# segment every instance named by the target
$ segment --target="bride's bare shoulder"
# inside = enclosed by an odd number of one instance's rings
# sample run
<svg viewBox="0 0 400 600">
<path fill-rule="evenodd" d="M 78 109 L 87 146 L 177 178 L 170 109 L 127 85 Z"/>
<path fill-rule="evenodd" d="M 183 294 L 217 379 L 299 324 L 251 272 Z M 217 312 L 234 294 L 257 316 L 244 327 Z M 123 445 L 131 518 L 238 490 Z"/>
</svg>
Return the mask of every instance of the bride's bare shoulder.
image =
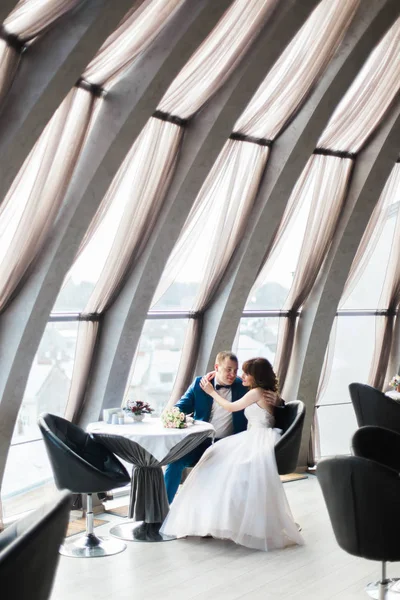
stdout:
<svg viewBox="0 0 400 600">
<path fill-rule="evenodd" d="M 256 393 L 256 400 L 255 400 L 259 407 L 263 408 L 264 409 L 271 414 L 273 414 L 273 406 L 265 397 L 264 390 L 260 388 L 256 388 L 251 391 L 257 392 Z"/>
<path fill-rule="evenodd" d="M 260 396 L 259 393 L 258 388 L 252 388 L 254 389 L 250 389 L 245 395 L 245 398 L 253 402 L 253 403 L 258 402 Z"/>
</svg>

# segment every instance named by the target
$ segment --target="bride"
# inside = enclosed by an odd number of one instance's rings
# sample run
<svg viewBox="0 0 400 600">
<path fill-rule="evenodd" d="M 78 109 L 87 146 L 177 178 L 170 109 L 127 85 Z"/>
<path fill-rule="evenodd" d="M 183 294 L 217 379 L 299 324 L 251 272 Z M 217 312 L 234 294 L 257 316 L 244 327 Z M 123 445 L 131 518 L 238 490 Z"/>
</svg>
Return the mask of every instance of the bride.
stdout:
<svg viewBox="0 0 400 600">
<path fill-rule="evenodd" d="M 201 388 L 227 411 L 232 412 L 245 409 L 245 415 L 248 421 L 247 431 L 220 440 L 206 451 L 195 468 L 191 472 L 184 485 L 170 507 L 170 511 L 161 528 L 162 533 L 178 537 L 210 535 L 217 538 L 229 539 L 238 544 L 252 548 L 267 551 L 293 544 L 304 544 L 293 519 L 276 466 L 274 447 L 280 437 L 281 430 L 274 429 L 273 405 L 265 399 L 264 390 L 277 391 L 277 380 L 269 361 L 263 358 L 253 358 L 243 364 L 243 385 L 250 388 L 241 400 L 231 403 L 220 396 L 205 376 L 201 381 Z"/>
</svg>

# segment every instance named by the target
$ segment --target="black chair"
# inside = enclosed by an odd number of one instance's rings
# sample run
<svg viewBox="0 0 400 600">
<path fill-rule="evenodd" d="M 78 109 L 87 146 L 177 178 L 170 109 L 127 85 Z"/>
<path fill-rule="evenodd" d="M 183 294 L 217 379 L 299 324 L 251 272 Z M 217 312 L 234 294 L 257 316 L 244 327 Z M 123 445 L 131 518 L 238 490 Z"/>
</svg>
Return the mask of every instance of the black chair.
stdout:
<svg viewBox="0 0 400 600">
<path fill-rule="evenodd" d="M 300 447 L 305 415 L 305 406 L 303 402 L 299 401 L 293 401 L 279 407 L 276 407 L 274 411 L 275 421 L 275 427 L 282 429 L 282 435 L 275 447 L 275 455 L 279 474 L 282 475 L 293 473 L 296 469 Z M 182 485 L 193 467 L 188 467 L 184 470 L 181 481 Z"/>
<path fill-rule="evenodd" d="M 400 474 L 400 435 L 392 430 L 374 426 L 363 426 L 354 433 L 352 440 L 352 448 L 354 455 L 371 460 L 384 465 L 396 471 Z M 368 584 L 367 591 L 377 590 L 379 582 L 378 582 Z M 391 579 L 387 582 L 391 584 L 399 580 L 397 579 Z"/>
<path fill-rule="evenodd" d="M 317 467 L 317 477 L 321 487 L 335 536 L 340 547 L 350 554 L 370 560 L 380 561 L 382 565 L 381 577 L 377 588 L 373 585 L 367 588 L 367 593 L 374 598 L 390 600 L 400 595 L 390 591 L 390 582 L 386 577 L 386 561 L 400 561 L 400 521 L 399 517 L 400 495 L 400 480 L 398 471 L 373 460 L 357 456 L 341 456 L 321 460 Z"/>
<path fill-rule="evenodd" d="M 59 559 L 58 549 L 64 538 L 68 522 L 71 503 L 71 496 L 67 491 L 58 495 L 57 501 L 46 505 L 10 526 L 0 534 L 0 585 L 5 598 L 23 600 L 47 600 L 50 596 Z"/>
<path fill-rule="evenodd" d="M 357 430 L 352 437 L 352 448 L 354 455 L 372 460 L 395 470 L 400 474 L 400 434 L 392 430 L 375 426 L 364 426 Z"/>
<path fill-rule="evenodd" d="M 282 435 L 275 447 L 275 454 L 279 475 L 285 475 L 294 472 L 297 466 L 305 415 L 305 406 L 303 402 L 299 401 L 292 401 L 280 407 L 276 407 L 274 412 L 275 420 L 275 427 L 282 429 Z"/>
<path fill-rule="evenodd" d="M 115 554 L 124 551 L 127 545 L 117 540 L 97 537 L 93 532 L 92 493 L 108 491 L 115 488 L 122 487 L 130 482 L 130 477 L 124 466 L 106 447 L 92 439 L 88 433 L 63 418 L 46 413 L 40 416 L 38 422 L 52 467 L 56 484 L 59 489 L 67 489 L 75 493 L 87 493 L 86 533 L 75 540 L 70 540 L 61 547 L 60 553 L 67 556 L 82 557 L 94 557 Z"/>
<path fill-rule="evenodd" d="M 349 388 L 350 394 L 359 427 L 370 425 L 382 427 L 393 430 L 400 433 L 400 404 L 380 391 L 368 385 L 359 383 L 350 383 Z"/>
<path fill-rule="evenodd" d="M 293 401 L 274 408 L 275 426 L 282 430 L 282 435 L 275 447 L 275 456 L 279 475 L 286 475 L 294 472 L 297 466 L 305 415 L 305 406 L 303 402 L 299 401 Z M 300 532 L 302 527 L 296 522 L 296 524 Z"/>
</svg>

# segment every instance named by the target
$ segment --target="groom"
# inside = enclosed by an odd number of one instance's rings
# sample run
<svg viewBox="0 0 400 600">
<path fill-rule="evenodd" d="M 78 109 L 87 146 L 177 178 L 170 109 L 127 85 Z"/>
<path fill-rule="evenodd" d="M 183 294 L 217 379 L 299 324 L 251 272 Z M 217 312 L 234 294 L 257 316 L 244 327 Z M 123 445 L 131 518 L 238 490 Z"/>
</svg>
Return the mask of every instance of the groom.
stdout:
<svg viewBox="0 0 400 600">
<path fill-rule="evenodd" d="M 216 440 L 244 431 L 247 427 L 247 421 L 243 410 L 231 413 L 221 407 L 206 393 L 201 389 L 200 384 L 201 377 L 197 377 L 180 400 L 175 405 L 186 414 L 193 414 L 194 419 L 209 422 L 215 427 L 215 436 Z M 224 351 L 217 354 L 215 366 L 215 375 L 212 382 L 218 393 L 230 402 L 235 402 L 245 395 L 247 388 L 242 385 L 242 380 L 237 377 L 238 367 L 238 359 L 232 352 Z M 205 451 L 211 444 L 211 439 L 209 438 L 182 458 L 168 465 L 165 472 L 165 484 L 169 503 L 171 504 L 179 486 L 184 469 L 195 465 Z"/>
</svg>

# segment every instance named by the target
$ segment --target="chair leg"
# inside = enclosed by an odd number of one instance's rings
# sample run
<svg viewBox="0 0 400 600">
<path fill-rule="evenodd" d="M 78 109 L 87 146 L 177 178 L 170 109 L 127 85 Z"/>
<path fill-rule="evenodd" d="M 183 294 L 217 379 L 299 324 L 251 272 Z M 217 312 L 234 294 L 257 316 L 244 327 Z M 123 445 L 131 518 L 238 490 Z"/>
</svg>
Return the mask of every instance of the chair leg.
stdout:
<svg viewBox="0 0 400 600">
<path fill-rule="evenodd" d="M 373 582 L 366 586 L 365 590 L 370 597 L 376 600 L 400 600 L 400 589 L 397 590 L 399 578 L 387 578 L 386 566 L 386 562 L 383 560 L 381 567 L 381 577 L 379 581 Z"/>
<path fill-rule="evenodd" d="M 386 562 L 382 561 L 381 575 L 381 579 L 379 583 L 379 600 L 385 600 L 385 594 L 388 584 L 386 569 Z"/>
<path fill-rule="evenodd" d="M 86 531 L 84 535 L 77 537 L 73 536 L 71 540 L 64 541 L 64 543 L 60 548 L 60 554 L 70 557 L 87 558 L 106 556 L 120 553 L 126 549 L 126 544 L 115 539 L 98 537 L 94 533 L 94 521 L 93 512 L 92 493 L 87 493 L 86 527 Z"/>
</svg>

